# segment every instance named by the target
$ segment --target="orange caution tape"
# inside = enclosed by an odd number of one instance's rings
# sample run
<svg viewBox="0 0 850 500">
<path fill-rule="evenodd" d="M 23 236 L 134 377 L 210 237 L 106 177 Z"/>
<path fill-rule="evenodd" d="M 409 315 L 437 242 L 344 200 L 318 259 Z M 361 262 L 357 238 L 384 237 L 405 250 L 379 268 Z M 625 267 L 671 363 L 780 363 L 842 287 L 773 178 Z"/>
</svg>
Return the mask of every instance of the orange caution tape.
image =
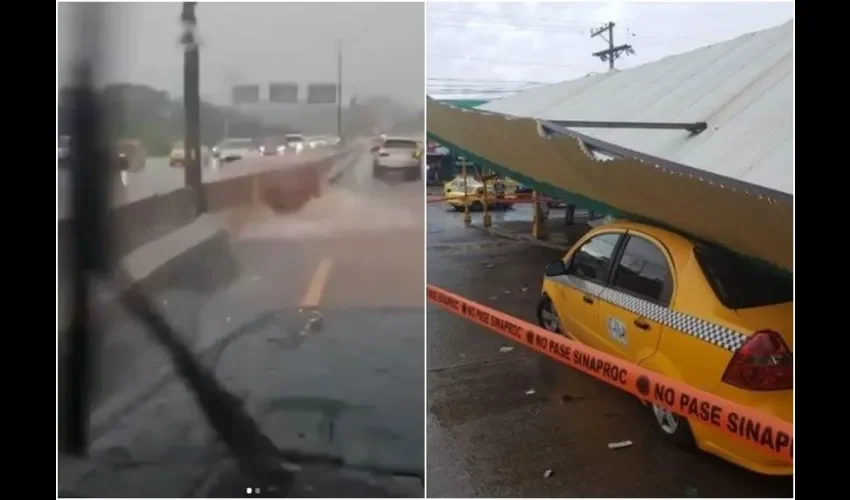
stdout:
<svg viewBox="0 0 850 500">
<path fill-rule="evenodd" d="M 475 322 L 573 368 L 583 372 L 640 398 L 661 405 L 690 420 L 711 426 L 736 437 L 761 450 L 793 464 L 793 424 L 716 396 L 683 383 L 604 353 L 483 305 L 476 303 L 432 285 L 427 285 L 427 299 L 453 313 Z"/>
</svg>

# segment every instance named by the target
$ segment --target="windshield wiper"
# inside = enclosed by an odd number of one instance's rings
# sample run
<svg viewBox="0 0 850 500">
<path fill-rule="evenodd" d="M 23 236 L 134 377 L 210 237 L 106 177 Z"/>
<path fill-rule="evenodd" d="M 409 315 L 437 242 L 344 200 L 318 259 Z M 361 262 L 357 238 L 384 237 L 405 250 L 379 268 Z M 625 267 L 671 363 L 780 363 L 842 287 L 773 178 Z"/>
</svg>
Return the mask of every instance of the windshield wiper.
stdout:
<svg viewBox="0 0 850 500">
<path fill-rule="evenodd" d="M 149 327 L 156 341 L 167 350 L 178 373 L 191 388 L 207 420 L 234 456 L 243 472 L 262 484 L 275 484 L 285 488 L 291 486 L 294 470 L 286 465 L 325 465 L 391 476 L 417 478 L 424 486 L 424 474 L 420 470 L 391 467 L 375 464 L 350 463 L 340 456 L 322 453 L 309 453 L 293 450 L 281 450 L 262 431 L 257 423 L 245 410 L 241 400 L 225 389 L 208 369 L 201 365 L 163 317 L 153 307 L 150 301 L 133 286 L 129 286 L 120 296 L 121 303 Z"/>
<path fill-rule="evenodd" d="M 121 292 L 120 302 L 148 326 L 155 340 L 167 350 L 177 372 L 190 387 L 207 420 L 234 456 L 245 474 L 253 476 L 258 481 L 285 485 L 291 483 L 291 472 L 284 468 L 279 459 L 281 453 L 271 440 L 260 430 L 259 426 L 245 411 L 241 400 L 226 390 L 208 370 L 202 366 L 166 321 L 152 306 L 151 302 L 133 285 Z"/>
</svg>

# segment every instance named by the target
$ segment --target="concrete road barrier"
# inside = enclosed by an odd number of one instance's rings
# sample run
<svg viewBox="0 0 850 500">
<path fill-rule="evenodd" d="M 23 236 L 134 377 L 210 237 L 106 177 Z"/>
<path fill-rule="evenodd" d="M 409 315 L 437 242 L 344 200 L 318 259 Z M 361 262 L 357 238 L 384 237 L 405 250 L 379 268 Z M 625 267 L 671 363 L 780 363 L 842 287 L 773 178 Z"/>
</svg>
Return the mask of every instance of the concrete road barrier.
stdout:
<svg viewBox="0 0 850 500">
<path fill-rule="evenodd" d="M 204 185 L 210 212 L 216 212 L 246 204 L 257 203 L 261 200 L 261 194 L 266 187 L 277 185 L 289 190 L 317 174 L 318 181 L 325 179 L 334 164 L 352 152 L 348 149 L 318 158 L 306 158 L 303 163 L 293 164 L 289 161 L 282 163 L 272 158 L 259 159 L 256 164 L 246 165 L 239 169 L 227 167 L 231 171 L 217 176 L 217 180 L 208 180 Z M 113 237 L 112 245 L 116 256 L 123 256 L 142 246 L 192 222 L 197 216 L 195 209 L 195 193 L 189 188 L 180 188 L 164 194 L 159 194 L 116 206 L 112 212 L 111 226 Z M 63 218 L 57 222 L 60 281 L 70 260 L 71 243 L 70 239 L 75 221 L 71 218 Z M 292 208 L 300 208 L 301 203 Z"/>
<path fill-rule="evenodd" d="M 113 251 L 120 264 L 160 240 L 167 237 L 184 228 L 188 228 L 197 221 L 195 205 L 196 192 L 186 187 L 164 194 L 156 195 L 133 202 L 117 206 L 112 212 Z M 272 186 L 282 186 L 282 192 L 289 192 L 306 178 L 318 176 L 321 185 L 326 182 L 334 164 L 360 152 L 355 147 L 297 165 L 287 165 L 275 170 L 273 164 L 262 165 L 245 175 L 232 175 L 216 181 L 204 184 L 211 215 L 246 206 L 256 206 L 261 203 L 263 191 Z M 71 284 L 70 274 L 73 248 L 71 240 L 75 219 L 58 220 L 57 234 L 58 272 L 60 310 L 65 308 L 67 290 Z M 309 197 L 305 199 L 287 201 L 286 210 L 296 210 L 309 201 Z M 165 260 L 158 267 L 164 267 L 169 255 L 165 254 Z M 226 216 L 217 220 L 227 220 Z"/>
</svg>

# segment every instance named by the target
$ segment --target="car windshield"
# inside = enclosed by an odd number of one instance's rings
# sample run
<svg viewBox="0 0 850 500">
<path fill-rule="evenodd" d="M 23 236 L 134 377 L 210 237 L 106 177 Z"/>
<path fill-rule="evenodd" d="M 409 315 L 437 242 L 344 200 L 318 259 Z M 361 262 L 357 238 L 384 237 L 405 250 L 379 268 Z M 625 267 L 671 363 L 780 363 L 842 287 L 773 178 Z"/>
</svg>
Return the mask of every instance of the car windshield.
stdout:
<svg viewBox="0 0 850 500">
<path fill-rule="evenodd" d="M 74 137 L 74 162 L 95 165 L 123 139 L 134 153 L 115 165 L 125 168 L 120 176 L 99 168 L 63 168 L 57 172 L 57 293 L 59 488 L 61 496 L 169 498 L 223 496 L 424 497 L 425 311 L 423 180 L 404 177 L 391 189 L 373 174 L 373 156 L 364 140 L 380 120 L 412 120 L 424 114 L 424 38 L 403 36 L 424 26 L 424 8 L 414 3 L 372 4 L 179 2 L 175 3 L 58 3 L 58 134 Z M 274 156 L 258 149 L 261 144 L 299 144 L 315 134 L 343 136 L 344 148 L 287 147 Z M 196 142 L 219 147 L 198 159 L 170 153 L 172 146 Z M 344 90 L 328 70 L 339 63 L 333 40 L 338 40 L 346 77 Z M 379 86 L 369 77 L 402 71 L 406 80 Z M 86 49 L 95 46 L 102 65 L 84 65 Z M 297 18 L 296 26 L 238 21 Z M 392 46 L 394 57 L 374 57 L 381 45 Z M 86 74 L 98 76 L 86 85 Z"/>
<path fill-rule="evenodd" d="M 793 277 L 744 258 L 726 250 L 711 245 L 699 245 L 694 249 L 697 260 L 717 297 L 723 305 L 731 309 L 740 309 L 774 305 L 793 301 Z"/>
<path fill-rule="evenodd" d="M 199 359 L 236 394 L 245 394 L 251 414 L 276 446 L 284 450 L 331 451 L 333 455 L 348 462 L 369 464 L 368 479 L 376 485 L 347 483 L 355 491 L 379 491 L 390 486 L 380 484 L 390 475 L 402 480 L 403 489 L 391 496 L 412 496 L 408 491 L 420 489 L 419 480 L 411 477 L 421 466 L 424 414 L 421 393 L 409 388 L 422 386 L 424 366 L 422 353 L 410 347 L 422 342 L 423 314 L 420 305 L 388 307 L 349 307 L 304 311 L 295 306 L 268 310 L 223 321 L 214 309 L 202 314 L 199 321 L 221 323 L 218 331 L 200 331 L 201 336 L 218 337 L 198 350 Z M 90 470 L 76 485 L 76 491 L 84 496 L 103 497 L 129 491 L 143 497 L 237 497 L 244 493 L 245 478 L 217 448 L 216 436 L 197 411 L 192 397 L 172 370 L 143 380 L 139 391 L 124 404 L 133 409 L 112 424 L 120 432 L 110 431 L 102 421 L 96 426 L 91 454 L 102 466 Z M 337 497 L 350 497 L 331 476 L 311 484 Z M 192 307 L 192 297 L 169 293 L 159 296 L 175 308 Z M 284 496 L 306 496 L 297 493 L 305 484 L 264 484 L 265 489 L 277 489 Z M 150 460 L 145 458 L 148 449 L 168 450 L 168 460 Z M 266 242 L 251 250 L 278 253 L 279 242 Z M 327 471 L 319 466 L 304 472 L 314 481 Z M 138 338 L 132 345 L 143 355 L 150 355 Z M 370 359 L 370 370 L 364 370 L 361 359 Z M 124 379 L 109 382 L 110 386 L 129 383 Z M 109 464 L 136 463 L 133 467 L 119 467 Z M 144 437 L 144 450 L 133 443 Z M 124 356 L 129 354 L 125 348 L 114 352 Z M 275 279 L 274 275 L 262 274 L 267 279 Z"/>
</svg>

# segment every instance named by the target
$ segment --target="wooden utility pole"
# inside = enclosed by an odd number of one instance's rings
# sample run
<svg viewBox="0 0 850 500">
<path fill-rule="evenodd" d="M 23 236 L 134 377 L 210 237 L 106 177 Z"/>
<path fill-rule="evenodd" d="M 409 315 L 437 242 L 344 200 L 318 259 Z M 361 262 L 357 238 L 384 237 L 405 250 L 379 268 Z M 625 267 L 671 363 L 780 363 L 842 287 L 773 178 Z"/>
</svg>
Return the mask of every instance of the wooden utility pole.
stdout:
<svg viewBox="0 0 850 500">
<path fill-rule="evenodd" d="M 614 36 L 613 29 L 616 23 L 610 22 L 605 25 L 595 30 L 591 30 L 591 39 L 598 36 L 609 43 L 609 49 L 593 53 L 593 57 L 598 57 L 603 61 L 609 61 L 609 70 L 615 69 L 615 60 L 619 58 L 623 54 L 635 54 L 631 45 L 625 44 L 618 46 L 614 46 Z M 604 36 L 607 31 L 607 38 Z"/>
<path fill-rule="evenodd" d="M 195 31 L 197 21 L 195 13 L 197 2 L 183 2 L 181 19 L 184 29 L 183 36 L 181 41 L 184 47 L 184 99 L 185 121 L 185 138 L 184 142 L 185 152 L 184 175 L 185 185 L 195 191 L 197 212 L 201 214 L 207 211 L 207 204 L 202 179 L 201 167 L 202 161 L 200 143 L 200 100 L 199 77 L 199 51 Z"/>
</svg>

